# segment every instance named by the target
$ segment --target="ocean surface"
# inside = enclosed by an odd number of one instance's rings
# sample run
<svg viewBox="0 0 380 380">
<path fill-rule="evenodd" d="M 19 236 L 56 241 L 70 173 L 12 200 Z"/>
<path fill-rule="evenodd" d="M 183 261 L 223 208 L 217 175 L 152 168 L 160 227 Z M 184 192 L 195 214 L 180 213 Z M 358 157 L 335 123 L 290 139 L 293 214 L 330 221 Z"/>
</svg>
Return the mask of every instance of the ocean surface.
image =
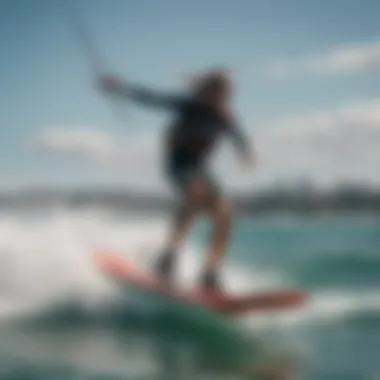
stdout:
<svg viewBox="0 0 380 380">
<path fill-rule="evenodd" d="M 0 379 L 142 379 L 303 379 L 318 380 L 337 379 L 380 380 L 380 217 L 361 215 L 307 217 L 277 216 L 237 219 L 228 257 L 222 270 L 226 285 L 232 292 L 293 286 L 304 287 L 310 294 L 310 303 L 296 311 L 247 315 L 235 320 L 224 319 L 208 312 L 174 305 L 131 289 L 118 287 L 102 275 L 93 264 L 92 255 L 97 249 L 113 249 L 131 257 L 144 267 L 150 265 L 166 234 L 168 219 L 160 216 L 118 214 L 102 208 L 73 210 L 58 207 L 45 210 L 23 211 L 2 211 L 0 215 Z M 191 286 L 196 280 L 206 239 L 210 231 L 206 221 L 202 220 L 195 227 L 180 259 L 177 281 L 184 286 Z"/>
</svg>

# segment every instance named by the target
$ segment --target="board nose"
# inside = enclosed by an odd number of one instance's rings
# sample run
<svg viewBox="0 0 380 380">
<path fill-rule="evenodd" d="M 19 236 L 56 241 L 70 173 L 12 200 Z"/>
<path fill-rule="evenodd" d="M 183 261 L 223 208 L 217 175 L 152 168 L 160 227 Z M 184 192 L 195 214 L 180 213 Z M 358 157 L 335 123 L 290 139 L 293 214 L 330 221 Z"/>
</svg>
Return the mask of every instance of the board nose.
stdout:
<svg viewBox="0 0 380 380">
<path fill-rule="evenodd" d="M 94 253 L 94 259 L 97 265 L 104 270 L 114 273 L 125 274 L 126 268 L 127 270 L 126 264 L 119 255 L 117 255 L 109 251 L 103 250 L 99 250 Z"/>
</svg>

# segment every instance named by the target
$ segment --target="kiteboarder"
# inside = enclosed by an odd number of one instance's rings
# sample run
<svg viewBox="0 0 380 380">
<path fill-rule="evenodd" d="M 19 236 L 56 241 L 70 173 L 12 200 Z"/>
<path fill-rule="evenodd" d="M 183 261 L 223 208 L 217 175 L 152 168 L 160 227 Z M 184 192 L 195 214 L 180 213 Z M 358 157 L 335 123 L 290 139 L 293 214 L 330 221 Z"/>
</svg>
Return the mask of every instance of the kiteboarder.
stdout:
<svg viewBox="0 0 380 380">
<path fill-rule="evenodd" d="M 99 82 L 100 88 L 107 93 L 121 96 L 146 106 L 156 107 L 172 111 L 176 115 L 165 137 L 165 170 L 172 184 L 180 191 L 181 201 L 174 214 L 174 220 L 167 242 L 155 265 L 155 270 L 164 279 L 170 281 L 175 270 L 175 262 L 194 217 L 202 213 L 210 215 L 213 221 L 213 231 L 205 262 L 200 278 L 200 285 L 209 291 L 220 291 L 222 287 L 218 272 L 227 247 L 231 225 L 231 209 L 229 201 L 208 168 L 208 158 L 223 135 L 231 138 L 245 165 L 252 165 L 254 156 L 252 148 L 235 117 L 231 106 L 234 86 L 231 71 L 224 69 L 213 69 L 193 79 L 190 93 L 178 96 L 165 94 L 127 82 L 118 77 L 107 75 L 101 76 Z"/>
</svg>

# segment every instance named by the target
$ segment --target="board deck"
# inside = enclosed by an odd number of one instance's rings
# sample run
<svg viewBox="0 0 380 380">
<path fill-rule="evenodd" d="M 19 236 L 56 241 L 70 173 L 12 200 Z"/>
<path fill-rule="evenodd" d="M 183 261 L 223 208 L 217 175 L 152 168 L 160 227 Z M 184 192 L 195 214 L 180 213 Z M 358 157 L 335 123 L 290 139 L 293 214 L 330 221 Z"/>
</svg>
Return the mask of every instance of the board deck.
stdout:
<svg viewBox="0 0 380 380">
<path fill-rule="evenodd" d="M 144 290 L 182 302 L 212 309 L 218 312 L 228 314 L 240 314 L 248 312 L 259 311 L 283 310 L 299 307 L 305 303 L 307 299 L 307 294 L 297 289 L 286 289 L 259 293 L 255 292 L 243 295 L 229 295 L 226 293 L 208 293 L 199 289 L 189 290 L 174 286 L 160 280 L 152 274 L 140 268 L 127 259 L 115 253 L 106 251 L 95 252 L 95 262 L 99 269 L 112 278 L 117 281 L 125 284 L 135 286 Z"/>
</svg>

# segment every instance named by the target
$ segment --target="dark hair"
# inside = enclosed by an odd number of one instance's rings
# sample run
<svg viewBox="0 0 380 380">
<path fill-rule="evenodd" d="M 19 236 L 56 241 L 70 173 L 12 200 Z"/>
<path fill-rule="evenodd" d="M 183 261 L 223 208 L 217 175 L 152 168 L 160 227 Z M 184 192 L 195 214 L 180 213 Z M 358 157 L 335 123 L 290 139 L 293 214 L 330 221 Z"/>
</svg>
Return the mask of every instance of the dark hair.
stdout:
<svg viewBox="0 0 380 380">
<path fill-rule="evenodd" d="M 232 80 L 230 71 L 226 69 L 222 68 L 218 68 L 209 71 L 201 76 L 196 80 L 195 87 L 195 92 L 197 96 L 202 96 L 211 92 L 216 92 L 220 93 L 223 92 L 227 94 L 231 93 L 232 87 Z"/>
</svg>

